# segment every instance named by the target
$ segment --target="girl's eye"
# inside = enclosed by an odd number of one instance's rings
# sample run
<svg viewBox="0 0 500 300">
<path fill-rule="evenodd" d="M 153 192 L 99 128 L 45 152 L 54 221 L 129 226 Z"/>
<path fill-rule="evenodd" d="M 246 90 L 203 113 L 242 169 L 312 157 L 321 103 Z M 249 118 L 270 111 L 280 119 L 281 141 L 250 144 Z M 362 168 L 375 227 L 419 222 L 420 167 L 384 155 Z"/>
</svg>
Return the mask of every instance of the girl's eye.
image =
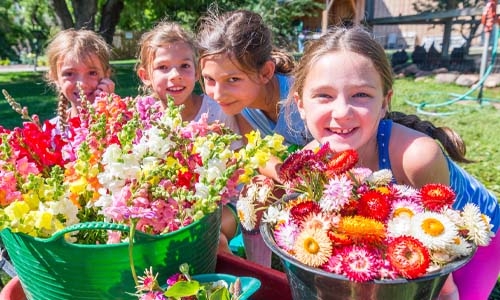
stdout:
<svg viewBox="0 0 500 300">
<path fill-rule="evenodd" d="M 62 72 L 61 75 L 63 77 L 71 77 L 73 74 L 73 72 L 67 71 L 66 72 Z"/>
<path fill-rule="evenodd" d="M 364 98 L 369 97 L 371 96 L 363 92 L 360 92 L 355 94 L 354 93 L 353 97 Z"/>
<path fill-rule="evenodd" d="M 232 77 L 227 80 L 232 83 L 239 81 L 240 81 L 240 79 L 235 77 Z"/>
<path fill-rule="evenodd" d="M 91 76 L 97 76 L 98 74 L 98 72 L 96 71 L 90 71 L 89 74 Z"/>
<path fill-rule="evenodd" d="M 187 63 L 183 64 L 180 66 L 185 69 L 187 69 L 191 68 L 191 65 Z"/>
<path fill-rule="evenodd" d="M 317 94 L 313 95 L 312 99 L 321 103 L 323 103 L 328 102 L 333 100 L 333 97 L 331 95 L 322 93 L 321 94 Z"/>
</svg>

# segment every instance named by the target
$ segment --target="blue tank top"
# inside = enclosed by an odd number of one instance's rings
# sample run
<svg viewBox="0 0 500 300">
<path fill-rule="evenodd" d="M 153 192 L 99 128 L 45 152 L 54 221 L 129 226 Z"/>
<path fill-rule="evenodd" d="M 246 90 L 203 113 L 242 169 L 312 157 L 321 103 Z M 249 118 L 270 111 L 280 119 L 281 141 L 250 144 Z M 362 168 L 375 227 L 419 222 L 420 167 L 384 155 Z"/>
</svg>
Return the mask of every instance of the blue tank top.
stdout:
<svg viewBox="0 0 500 300">
<path fill-rule="evenodd" d="M 500 224 L 500 206 L 497 199 L 492 192 L 486 189 L 486 187 L 447 156 L 446 155 L 450 176 L 450 185 L 456 194 L 456 199 L 453 205 L 453 209 L 462 209 L 466 203 L 471 202 L 477 205 L 482 213 L 490 217 L 493 232 L 497 231 Z M 389 143 L 393 121 L 385 119 L 380 122 L 378 129 L 377 139 L 379 158 L 379 169 L 391 169 L 389 153 Z"/>
<path fill-rule="evenodd" d="M 259 109 L 246 108 L 242 110 L 241 114 L 249 123 L 252 127 L 260 132 L 263 137 L 275 133 L 282 135 L 284 138 L 287 146 L 291 145 L 304 146 L 313 139 L 312 136 L 306 128 L 305 124 L 301 118 L 297 108 L 295 104 L 291 106 L 287 111 L 285 103 L 287 99 L 292 81 L 291 77 L 283 75 L 276 74 L 278 81 L 280 93 L 279 113 L 277 123 L 270 119 Z"/>
</svg>

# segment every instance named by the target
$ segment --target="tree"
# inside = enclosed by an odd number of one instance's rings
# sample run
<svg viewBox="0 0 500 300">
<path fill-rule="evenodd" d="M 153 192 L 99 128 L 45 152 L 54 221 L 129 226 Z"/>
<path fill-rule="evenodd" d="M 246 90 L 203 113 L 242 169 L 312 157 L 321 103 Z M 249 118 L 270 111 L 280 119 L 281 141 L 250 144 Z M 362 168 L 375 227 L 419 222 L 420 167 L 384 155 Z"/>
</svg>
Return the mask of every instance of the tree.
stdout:
<svg viewBox="0 0 500 300">
<path fill-rule="evenodd" d="M 103 2 L 96 0 L 71 0 L 72 6 L 70 10 L 65 0 L 49 0 L 50 4 L 54 10 L 57 17 L 57 24 L 63 29 L 73 28 L 80 29 L 87 29 L 96 31 L 96 17 L 98 10 L 98 2 Z M 111 44 L 116 27 L 120 19 L 120 15 L 125 6 L 124 0 L 107 0 L 101 4 L 99 32 L 109 44 Z"/>
</svg>

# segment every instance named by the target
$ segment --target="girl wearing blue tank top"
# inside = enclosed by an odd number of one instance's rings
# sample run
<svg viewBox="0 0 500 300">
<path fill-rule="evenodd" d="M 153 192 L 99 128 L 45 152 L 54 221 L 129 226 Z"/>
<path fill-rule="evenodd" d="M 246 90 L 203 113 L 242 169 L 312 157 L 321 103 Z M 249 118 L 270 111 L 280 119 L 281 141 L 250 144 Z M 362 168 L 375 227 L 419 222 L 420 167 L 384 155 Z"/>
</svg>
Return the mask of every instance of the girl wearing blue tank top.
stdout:
<svg viewBox="0 0 500 300">
<path fill-rule="evenodd" d="M 439 183 L 450 185 L 456 192 L 455 208 L 460 208 L 468 202 L 472 202 L 479 206 L 480 210 L 491 218 L 494 233 L 498 230 L 500 219 L 500 208 L 497 200 L 491 192 L 454 162 L 467 162 L 464 143 L 456 133 L 448 128 L 436 128 L 431 123 L 422 121 L 417 117 L 389 111 L 392 94 L 393 79 L 391 66 L 382 47 L 371 37 L 370 33 L 360 27 L 333 29 L 319 39 L 308 45 L 293 75 L 295 79 L 290 92 L 290 102 L 295 102 L 301 115 L 315 140 L 305 147 L 312 149 L 328 142 L 333 150 L 338 151 L 349 149 L 356 149 L 359 156 L 359 166 L 374 170 L 391 169 L 396 183 L 413 186 L 418 188 L 427 183 Z M 500 250 L 500 238 L 495 237 L 487 247 L 480 247 L 469 263 L 449 276 L 438 299 L 487 299 L 499 276 L 500 262 L 496 257 Z"/>
</svg>

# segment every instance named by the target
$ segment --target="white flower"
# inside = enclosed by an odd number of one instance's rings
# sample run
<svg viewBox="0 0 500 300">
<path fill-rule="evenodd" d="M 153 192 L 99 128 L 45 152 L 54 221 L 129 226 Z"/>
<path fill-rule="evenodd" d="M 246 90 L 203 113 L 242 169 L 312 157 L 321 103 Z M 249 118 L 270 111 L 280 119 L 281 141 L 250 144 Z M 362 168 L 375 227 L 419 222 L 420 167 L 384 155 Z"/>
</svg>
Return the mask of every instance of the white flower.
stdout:
<svg viewBox="0 0 500 300">
<path fill-rule="evenodd" d="M 387 224 L 387 233 L 388 237 L 391 237 L 395 238 L 400 236 L 409 235 L 410 235 L 411 223 L 411 218 L 407 216 L 399 216 L 401 217 L 396 217 L 389 220 Z"/>
<path fill-rule="evenodd" d="M 240 222 L 244 229 L 248 230 L 249 231 L 254 229 L 256 225 L 257 219 L 256 213 L 255 206 L 252 201 L 238 201 L 236 205 L 238 216 L 240 220 Z"/>
<path fill-rule="evenodd" d="M 390 183 L 392 181 L 393 177 L 391 170 L 387 169 L 384 169 L 373 172 L 367 179 L 367 182 L 380 186 L 386 185 Z"/>
<path fill-rule="evenodd" d="M 263 215 L 262 222 L 267 223 L 276 224 L 281 223 L 285 223 L 288 221 L 289 217 L 288 213 L 285 211 L 277 207 L 273 206 L 269 206 L 268 208 Z"/>
<path fill-rule="evenodd" d="M 464 227 L 468 230 L 467 237 L 468 239 L 473 241 L 476 244 L 481 246 L 489 244 L 493 235 L 491 231 L 490 218 L 480 212 L 479 208 L 475 204 L 469 203 L 464 206 L 462 214 L 464 222 Z"/>
<path fill-rule="evenodd" d="M 411 220 L 411 235 L 421 241 L 425 246 L 431 250 L 443 249 L 455 241 L 454 240 L 458 233 L 456 225 L 447 217 L 442 214 L 434 212 L 424 212 L 414 216 Z"/>
</svg>

